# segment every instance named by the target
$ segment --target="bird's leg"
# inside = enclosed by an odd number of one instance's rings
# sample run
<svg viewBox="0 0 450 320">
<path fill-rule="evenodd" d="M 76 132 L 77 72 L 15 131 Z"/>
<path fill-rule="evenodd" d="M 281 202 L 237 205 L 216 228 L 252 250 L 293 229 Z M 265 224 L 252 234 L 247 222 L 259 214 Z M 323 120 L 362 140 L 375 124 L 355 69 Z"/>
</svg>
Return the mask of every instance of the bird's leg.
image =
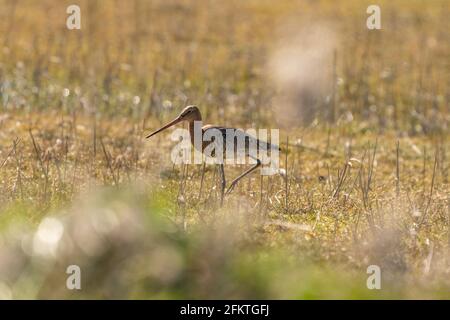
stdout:
<svg viewBox="0 0 450 320">
<path fill-rule="evenodd" d="M 226 181 L 224 169 L 224 164 L 219 164 L 219 168 L 221 179 L 221 206 L 223 205 L 223 201 L 226 184 Z"/>
<path fill-rule="evenodd" d="M 228 195 L 233 190 L 237 183 L 237 182 L 256 169 L 261 165 L 261 161 L 258 159 L 256 159 L 257 163 L 252 167 L 233 180 L 225 194 Z"/>
</svg>

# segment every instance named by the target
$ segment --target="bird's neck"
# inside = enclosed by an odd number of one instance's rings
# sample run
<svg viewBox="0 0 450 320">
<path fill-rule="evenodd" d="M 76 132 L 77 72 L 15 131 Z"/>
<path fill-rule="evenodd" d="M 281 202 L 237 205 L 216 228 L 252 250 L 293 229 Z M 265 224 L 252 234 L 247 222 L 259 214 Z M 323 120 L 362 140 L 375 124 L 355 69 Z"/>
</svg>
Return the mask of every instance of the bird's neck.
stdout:
<svg viewBox="0 0 450 320">
<path fill-rule="evenodd" d="M 201 117 L 199 120 L 194 120 L 190 121 L 188 125 L 189 129 L 190 138 L 191 142 L 192 145 L 195 146 L 195 121 L 201 121 Z M 201 130 L 202 124 L 200 123 L 199 129 Z M 202 133 L 200 130 L 200 136 L 202 139 Z"/>
</svg>

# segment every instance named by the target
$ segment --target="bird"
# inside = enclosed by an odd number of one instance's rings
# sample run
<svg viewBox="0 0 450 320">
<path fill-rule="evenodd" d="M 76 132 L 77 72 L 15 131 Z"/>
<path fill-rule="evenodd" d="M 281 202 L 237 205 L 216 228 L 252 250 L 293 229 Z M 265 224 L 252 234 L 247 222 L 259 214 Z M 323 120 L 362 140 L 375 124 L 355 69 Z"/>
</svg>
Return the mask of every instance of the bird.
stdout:
<svg viewBox="0 0 450 320">
<path fill-rule="evenodd" d="M 269 143 L 256 138 L 240 129 L 219 126 L 208 124 L 201 127 L 202 137 L 203 137 L 211 130 L 218 130 L 221 138 L 223 155 L 225 158 L 226 152 L 226 143 L 227 133 L 233 132 L 235 139 L 234 144 L 234 154 L 242 154 L 255 160 L 256 160 L 256 164 L 249 168 L 234 179 L 226 191 L 226 178 L 224 168 L 224 162 L 218 163 L 221 180 L 221 205 L 223 205 L 224 196 L 230 194 L 240 180 L 261 166 L 261 159 L 250 152 L 250 148 L 256 146 L 258 149 L 262 147 L 266 150 L 276 148 L 281 151 L 280 147 L 274 144 Z M 197 121 L 202 121 L 202 116 L 199 108 L 195 105 L 189 105 L 182 110 L 176 118 L 155 131 L 146 136 L 147 139 L 181 122 L 187 121 L 188 123 L 189 132 L 191 144 L 199 151 L 203 153 L 209 144 L 214 141 L 206 141 L 202 138 L 202 144 L 196 144 L 194 138 L 194 123 Z M 242 145 L 235 143 L 238 137 L 243 138 L 245 142 L 244 145 Z M 243 148 L 244 146 L 245 150 L 239 150 Z"/>
</svg>

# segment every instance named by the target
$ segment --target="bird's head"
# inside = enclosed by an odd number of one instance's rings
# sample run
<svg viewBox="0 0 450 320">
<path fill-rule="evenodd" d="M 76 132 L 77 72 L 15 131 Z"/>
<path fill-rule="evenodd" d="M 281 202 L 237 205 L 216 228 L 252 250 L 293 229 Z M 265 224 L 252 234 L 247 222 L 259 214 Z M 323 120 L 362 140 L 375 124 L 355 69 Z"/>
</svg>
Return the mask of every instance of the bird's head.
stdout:
<svg viewBox="0 0 450 320">
<path fill-rule="evenodd" d="M 180 117 L 181 121 L 191 121 L 198 120 L 199 118 L 200 112 L 197 106 L 193 105 L 188 105 L 190 106 L 185 107 L 180 113 L 178 117 L 179 119 Z"/>
<path fill-rule="evenodd" d="M 185 121 L 196 121 L 196 120 L 200 121 L 201 119 L 201 115 L 199 110 L 197 106 L 193 105 L 192 105 L 185 107 L 175 119 L 171 121 L 170 122 L 159 129 L 150 134 L 145 137 L 149 138 L 158 133 L 180 122 Z"/>
</svg>

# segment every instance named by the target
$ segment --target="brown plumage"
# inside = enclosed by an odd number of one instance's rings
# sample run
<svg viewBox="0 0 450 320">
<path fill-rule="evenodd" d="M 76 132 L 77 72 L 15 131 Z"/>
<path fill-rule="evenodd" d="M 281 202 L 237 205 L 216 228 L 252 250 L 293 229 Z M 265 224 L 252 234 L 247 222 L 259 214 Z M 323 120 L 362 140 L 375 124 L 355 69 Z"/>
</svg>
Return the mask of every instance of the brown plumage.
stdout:
<svg viewBox="0 0 450 320">
<path fill-rule="evenodd" d="M 238 144 L 234 142 L 234 152 L 236 156 L 239 151 L 244 152 L 246 156 L 256 159 L 256 164 L 244 172 L 232 181 L 226 192 L 225 193 L 226 182 L 223 164 L 219 164 L 222 185 L 221 194 L 221 203 L 223 203 L 223 198 L 225 194 L 229 194 L 234 188 L 238 181 L 255 170 L 261 165 L 261 161 L 255 157 L 249 154 L 250 142 L 254 142 L 258 147 L 263 146 L 269 149 L 275 147 L 269 143 L 260 140 L 248 134 L 241 130 L 233 128 L 228 128 L 209 124 L 202 126 L 202 137 L 209 130 L 217 130 L 221 133 L 223 149 L 223 156 L 225 159 L 226 153 L 226 136 L 227 130 L 233 130 L 234 135 L 245 135 L 243 136 L 245 143 L 245 150 L 237 150 Z M 187 121 L 192 145 L 196 147 L 194 140 L 194 121 L 202 121 L 202 117 L 199 109 L 195 106 L 191 105 L 184 108 L 176 118 L 152 133 L 146 136 L 147 139 L 158 133 L 183 121 Z M 201 150 L 198 150 L 203 153 L 208 145 L 214 141 L 205 141 L 202 139 Z"/>
</svg>

